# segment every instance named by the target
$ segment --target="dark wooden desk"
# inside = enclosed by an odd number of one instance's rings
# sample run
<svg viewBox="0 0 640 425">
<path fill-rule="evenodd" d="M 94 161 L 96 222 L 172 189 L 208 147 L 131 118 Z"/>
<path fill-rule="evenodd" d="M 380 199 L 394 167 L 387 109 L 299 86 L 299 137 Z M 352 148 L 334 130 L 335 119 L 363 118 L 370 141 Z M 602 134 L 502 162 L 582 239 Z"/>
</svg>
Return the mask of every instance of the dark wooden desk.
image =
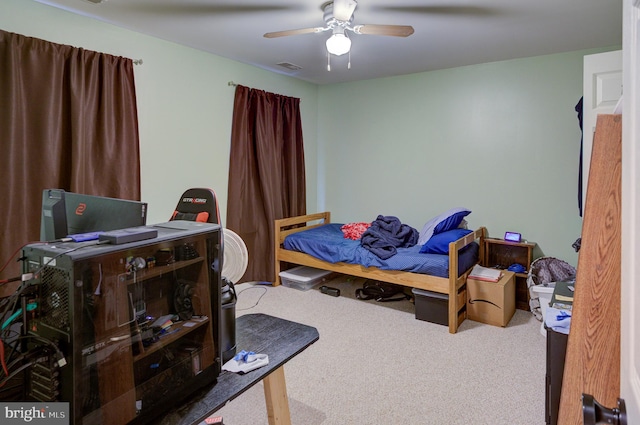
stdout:
<svg viewBox="0 0 640 425">
<path fill-rule="evenodd" d="M 291 425 L 284 373 L 284 364 L 319 339 L 319 334 L 316 328 L 264 314 L 247 314 L 236 319 L 236 340 L 238 351 L 243 350 L 266 354 L 270 357 L 268 365 L 243 375 L 224 371 L 219 376 L 216 384 L 193 394 L 181 407 L 173 409 L 156 423 L 162 425 L 189 425 L 198 424 L 212 415 L 229 401 L 234 399 L 255 384 L 263 380 L 269 425 Z"/>
</svg>

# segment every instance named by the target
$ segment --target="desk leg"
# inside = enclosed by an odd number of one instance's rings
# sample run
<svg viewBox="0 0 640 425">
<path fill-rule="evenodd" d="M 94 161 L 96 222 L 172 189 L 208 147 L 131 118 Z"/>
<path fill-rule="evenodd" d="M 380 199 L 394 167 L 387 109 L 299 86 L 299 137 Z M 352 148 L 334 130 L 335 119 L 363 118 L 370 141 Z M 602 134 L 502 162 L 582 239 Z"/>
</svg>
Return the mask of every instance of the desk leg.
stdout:
<svg viewBox="0 0 640 425">
<path fill-rule="evenodd" d="M 291 421 L 287 395 L 284 371 L 284 366 L 281 366 L 263 379 L 266 405 L 269 425 L 291 425 Z"/>
</svg>

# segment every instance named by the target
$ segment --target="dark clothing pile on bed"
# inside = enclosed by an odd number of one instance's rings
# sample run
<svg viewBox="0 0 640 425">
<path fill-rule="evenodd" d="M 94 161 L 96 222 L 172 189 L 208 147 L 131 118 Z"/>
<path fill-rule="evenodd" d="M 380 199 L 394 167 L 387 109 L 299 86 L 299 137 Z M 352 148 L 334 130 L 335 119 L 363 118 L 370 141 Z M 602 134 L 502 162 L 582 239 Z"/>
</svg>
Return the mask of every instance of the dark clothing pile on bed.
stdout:
<svg viewBox="0 0 640 425">
<path fill-rule="evenodd" d="M 417 230 L 406 224 L 402 224 L 398 218 L 393 216 L 385 216 L 379 215 L 376 220 L 372 222 L 370 227 L 363 233 L 361 240 L 361 245 L 377 256 L 382 259 L 388 259 L 397 253 L 396 247 L 410 247 L 415 245 L 419 239 L 419 234 Z"/>
</svg>

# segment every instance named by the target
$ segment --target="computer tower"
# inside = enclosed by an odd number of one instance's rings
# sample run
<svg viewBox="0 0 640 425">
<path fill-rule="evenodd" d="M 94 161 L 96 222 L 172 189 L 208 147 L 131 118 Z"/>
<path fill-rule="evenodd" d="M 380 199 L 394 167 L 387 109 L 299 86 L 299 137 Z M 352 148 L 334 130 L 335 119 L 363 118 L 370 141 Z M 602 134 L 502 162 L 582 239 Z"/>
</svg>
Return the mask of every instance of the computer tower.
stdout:
<svg viewBox="0 0 640 425">
<path fill-rule="evenodd" d="M 28 245 L 23 249 L 24 273 L 34 273 L 24 302 L 38 305 L 27 313 L 25 349 L 40 353 L 38 362 L 26 370 L 25 383 L 26 397 L 31 400 L 69 402 L 71 425 L 107 425 L 152 423 L 161 414 L 201 387 L 214 383 L 221 370 L 221 267 L 222 263 L 221 228 L 216 224 L 176 221 L 144 227 L 159 232 L 156 238 L 118 245 L 91 242 L 39 243 Z M 67 365 L 60 366 L 61 357 Z"/>
</svg>

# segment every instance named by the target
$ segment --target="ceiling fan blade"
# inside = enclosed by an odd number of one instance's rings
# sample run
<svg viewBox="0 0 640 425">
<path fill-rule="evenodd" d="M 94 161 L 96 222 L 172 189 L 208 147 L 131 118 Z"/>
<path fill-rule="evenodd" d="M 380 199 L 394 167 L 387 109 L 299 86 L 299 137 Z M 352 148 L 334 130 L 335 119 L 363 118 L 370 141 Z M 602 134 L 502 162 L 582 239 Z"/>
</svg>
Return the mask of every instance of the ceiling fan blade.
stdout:
<svg viewBox="0 0 640 425">
<path fill-rule="evenodd" d="M 318 33 L 326 30 L 328 28 L 320 27 L 316 27 L 314 28 L 309 28 L 290 30 L 281 31 L 265 33 L 263 36 L 266 38 L 274 38 L 286 36 L 297 35 L 312 33 Z"/>
<path fill-rule="evenodd" d="M 336 20 L 348 22 L 351 18 L 356 8 L 357 4 L 356 0 L 333 0 L 333 15 Z"/>
<path fill-rule="evenodd" d="M 403 37 L 407 37 L 414 33 L 414 29 L 412 26 L 398 25 L 377 25 L 368 24 L 364 25 L 357 25 L 353 27 L 353 31 L 357 34 L 375 35 L 392 36 Z"/>
<path fill-rule="evenodd" d="M 174 16 L 212 14 L 219 15 L 226 14 L 233 15 L 237 14 L 258 13 L 293 12 L 305 10 L 298 6 L 269 6 L 254 4 L 239 5 L 234 2 L 226 2 L 231 4 L 201 4 L 205 2 L 188 1 L 172 2 L 166 2 L 162 3 L 157 1 L 155 2 L 123 2 L 122 8 L 128 12 L 151 13 L 158 15 L 176 15 Z"/>
<path fill-rule="evenodd" d="M 449 15 L 472 16 L 489 16 L 502 14 L 501 11 L 495 8 L 482 7 L 478 6 L 470 6 L 438 5 L 432 5 L 430 6 L 391 6 L 379 7 L 375 9 L 385 12 L 420 14 L 435 15 Z"/>
</svg>

